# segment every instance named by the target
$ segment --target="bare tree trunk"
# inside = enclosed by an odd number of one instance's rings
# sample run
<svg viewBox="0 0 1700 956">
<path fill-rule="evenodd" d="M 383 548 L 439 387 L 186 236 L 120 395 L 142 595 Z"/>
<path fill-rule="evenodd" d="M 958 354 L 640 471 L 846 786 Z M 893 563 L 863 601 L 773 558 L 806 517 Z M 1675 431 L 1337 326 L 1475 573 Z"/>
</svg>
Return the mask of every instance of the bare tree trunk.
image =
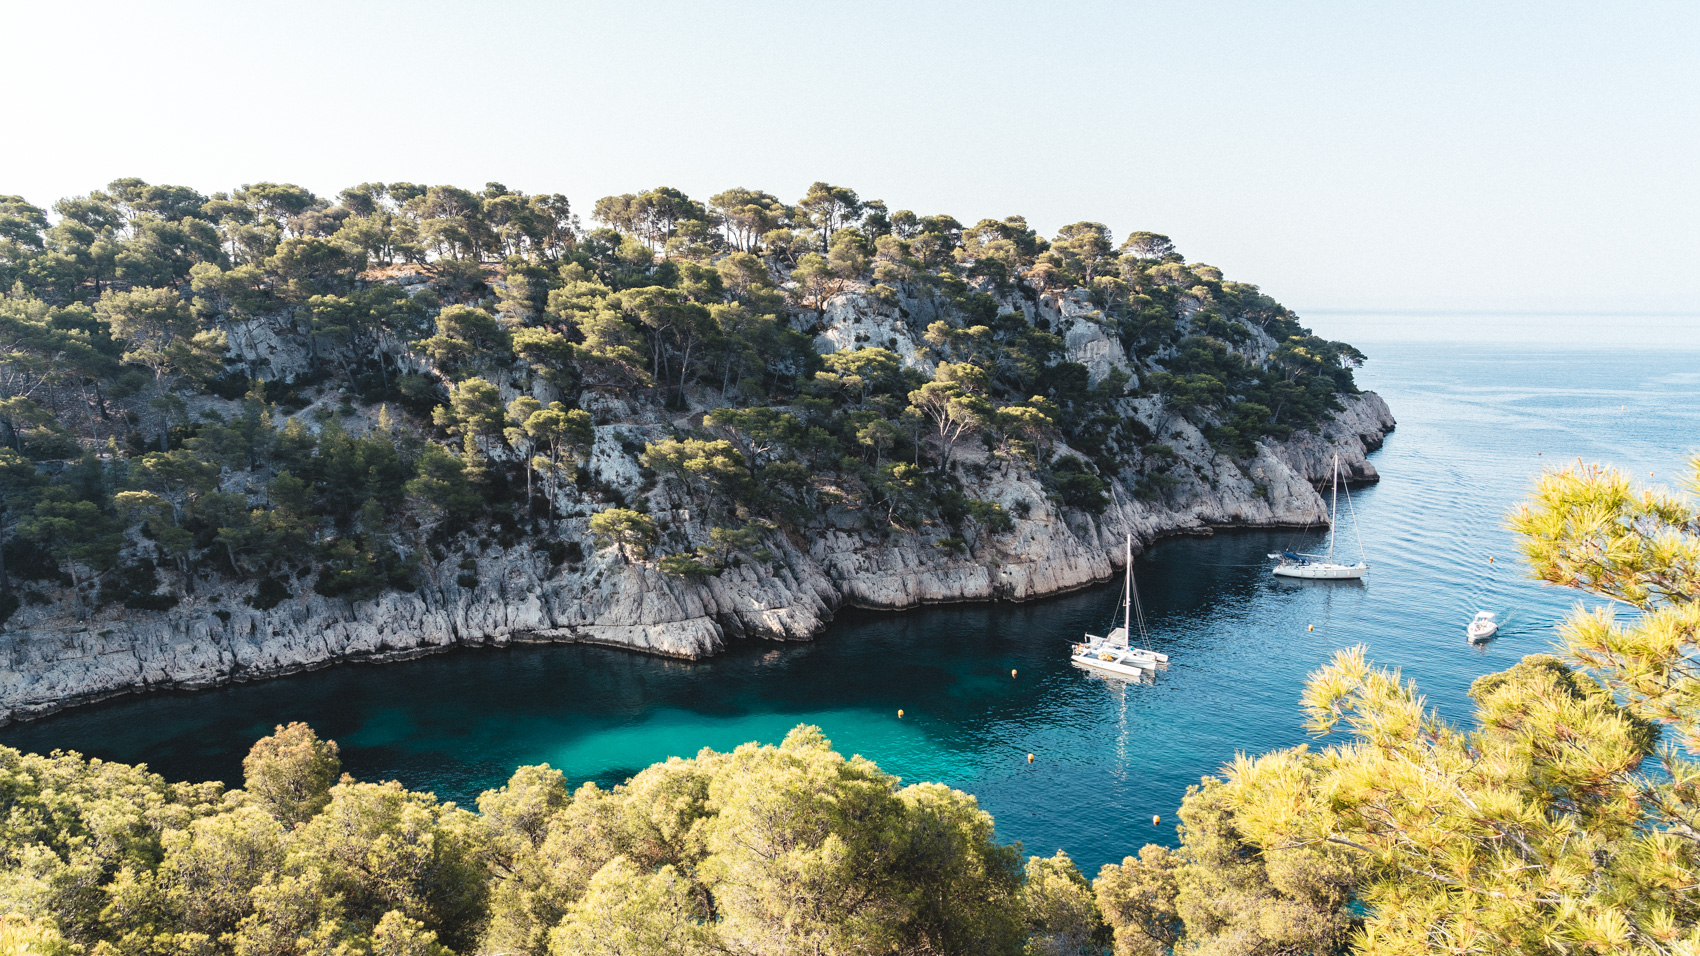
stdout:
<svg viewBox="0 0 1700 956">
<path fill-rule="evenodd" d="M 159 450 L 163 453 L 169 452 L 169 413 L 166 401 L 168 390 L 161 373 L 156 371 L 156 400 L 159 404 L 158 411 L 160 418 Z"/>
<path fill-rule="evenodd" d="M 681 361 L 681 367 L 678 386 L 675 396 L 676 402 L 682 406 L 684 402 L 683 392 L 692 354 L 695 348 L 695 342 L 685 349 Z"/>
</svg>

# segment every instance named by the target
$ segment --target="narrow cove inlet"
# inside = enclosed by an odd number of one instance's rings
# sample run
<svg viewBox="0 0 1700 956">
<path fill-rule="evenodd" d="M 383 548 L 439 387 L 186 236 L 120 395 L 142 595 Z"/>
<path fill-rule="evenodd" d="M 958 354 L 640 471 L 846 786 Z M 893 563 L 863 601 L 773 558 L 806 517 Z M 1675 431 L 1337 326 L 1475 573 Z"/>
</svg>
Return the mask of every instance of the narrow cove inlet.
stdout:
<svg viewBox="0 0 1700 956">
<path fill-rule="evenodd" d="M 1421 954 L 1700 956 L 1700 238 L 1689 211 L 1700 111 L 1700 4 L 1478 10 L 1167 5 L 895 4 L 555 4 L 525 0 L 490 10 L 407 3 L 287 17 L 248 3 L 159 15 L 148 5 L 13 4 L 8 64 L 22 78 L 0 192 L 0 956 L 1415 956 Z M 470 84 L 444 67 L 494 64 Z"/>
<path fill-rule="evenodd" d="M 750 741 L 775 742 L 800 722 L 819 725 L 840 751 L 865 755 L 907 781 L 936 780 L 973 793 L 996 818 L 1000 839 L 1022 841 L 1031 853 L 1067 850 L 1088 874 L 1149 842 L 1174 843 L 1173 813 L 1187 787 L 1240 752 L 1258 753 L 1305 740 L 1297 703 L 1305 676 L 1340 648 L 1364 642 L 1377 662 L 1402 668 L 1446 717 L 1463 717 L 1470 681 L 1549 647 L 1552 625 L 1576 602 L 1576 594 L 1528 581 L 1502 520 L 1544 465 L 1582 457 L 1667 476 L 1700 441 L 1700 415 L 1685 398 L 1697 383 L 1692 356 L 1612 352 L 1583 366 L 1565 354 L 1483 349 L 1464 361 L 1439 348 L 1386 345 L 1360 376 L 1398 412 L 1401 424 L 1372 459 L 1384 480 L 1352 495 L 1373 568 L 1363 583 L 1285 582 L 1270 576 L 1267 554 L 1289 548 L 1316 549 L 1322 532 L 1246 531 L 1161 541 L 1141 556 L 1136 569 L 1154 646 L 1174 659 L 1153 684 L 1126 685 L 1086 675 L 1068 664 L 1070 643 L 1119 617 L 1120 582 L 1034 602 L 934 606 L 901 613 L 845 611 L 813 642 L 734 641 L 720 656 L 690 663 L 583 645 L 464 650 L 406 662 L 340 665 L 306 674 L 207 690 L 126 697 L 0 728 L 0 743 L 41 753 L 61 747 L 112 760 L 145 762 L 168 778 L 240 781 L 242 754 L 277 723 L 301 719 L 341 745 L 345 770 L 364 780 L 393 779 L 466 805 L 522 764 L 549 762 L 577 783 L 615 784 L 655 761 Z M 1480 648 L 1469 647 L 1463 626 L 1478 609 L 1499 612 L 1501 634 Z"/>
</svg>

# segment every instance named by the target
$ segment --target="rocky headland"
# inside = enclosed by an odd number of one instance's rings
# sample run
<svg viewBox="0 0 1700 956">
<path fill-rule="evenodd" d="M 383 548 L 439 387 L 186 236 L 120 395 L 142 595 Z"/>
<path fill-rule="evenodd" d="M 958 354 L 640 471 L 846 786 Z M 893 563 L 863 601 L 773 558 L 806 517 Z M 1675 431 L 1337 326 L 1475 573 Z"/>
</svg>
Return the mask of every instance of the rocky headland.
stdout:
<svg viewBox="0 0 1700 956">
<path fill-rule="evenodd" d="M 123 693 L 257 680 L 343 662 L 398 660 L 454 648 L 535 642 L 590 643 L 686 659 L 706 658 L 738 639 L 807 640 L 820 632 L 837 609 L 850 606 L 896 610 L 944 602 L 1034 599 L 1105 581 L 1118 570 L 1124 534 L 1133 533 L 1143 547 L 1161 537 L 1231 528 L 1315 525 L 1326 520 L 1325 486 L 1335 455 L 1356 484 L 1380 479 L 1367 457 L 1396 424 L 1386 404 L 1372 391 L 1339 395 L 1340 409 L 1314 428 L 1257 442 L 1250 457 L 1234 457 L 1212 445 L 1198 425 L 1152 398 L 1119 398 L 1115 410 L 1162 439 L 1168 483 L 1160 494 L 1140 493 L 1138 459 L 1106 479 L 1110 504 L 1098 515 L 1064 507 L 1028 463 L 978 447 L 961 451 L 955 466 L 966 495 L 999 504 L 1014 519 L 1011 530 L 946 541 L 948 530 L 874 531 L 854 507 L 828 506 L 810 526 L 773 535 L 766 561 L 741 561 L 708 578 L 679 578 L 612 548 L 589 547 L 588 522 L 599 502 L 566 484 L 556 504 L 558 538 L 586 542 L 577 560 L 562 561 L 527 541 L 504 547 L 485 536 L 467 535 L 450 562 L 441 562 L 415 591 L 390 591 L 362 602 L 324 596 L 306 588 L 264 611 L 243 600 L 253 585 L 198 591 L 164 612 L 110 607 L 80 621 L 64 603 L 22 607 L 0 635 L 0 722 L 26 718 Z M 652 404 L 610 399 L 596 407 L 595 443 L 585 461 L 598 486 L 644 502 L 676 541 L 705 542 L 711 522 L 681 482 L 645 480 L 632 448 L 701 422 L 702 410 L 682 415 Z M 797 319 L 823 353 L 871 340 L 890 344 L 909 366 L 931 369 L 919 336 L 929 317 L 922 302 L 883 303 L 852 293 L 833 297 L 820 314 Z M 1117 368 L 1135 377 L 1142 371 L 1103 326 L 1084 289 L 1066 293 L 1010 297 L 1001 303 L 1062 337 L 1070 359 L 1089 368 L 1095 381 Z M 311 361 L 300 345 L 283 336 L 250 335 L 232 346 L 278 375 Z M 506 398 L 527 386 L 518 376 L 500 381 Z M 387 344 L 399 365 L 410 360 L 403 342 Z M 1252 353 L 1275 348 L 1266 337 L 1244 346 Z M 714 397 L 705 389 L 691 404 L 712 407 Z M 475 575 L 453 575 L 454 560 Z"/>
</svg>

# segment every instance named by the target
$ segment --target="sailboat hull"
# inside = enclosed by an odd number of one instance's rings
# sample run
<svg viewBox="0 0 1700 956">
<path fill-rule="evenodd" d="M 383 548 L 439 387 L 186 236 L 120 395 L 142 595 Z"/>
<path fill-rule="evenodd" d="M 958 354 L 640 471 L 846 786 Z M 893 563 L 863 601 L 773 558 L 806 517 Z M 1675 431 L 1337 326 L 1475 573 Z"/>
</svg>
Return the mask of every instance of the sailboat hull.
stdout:
<svg viewBox="0 0 1700 956">
<path fill-rule="evenodd" d="M 1367 564 L 1344 565 L 1322 562 L 1302 564 L 1285 564 L 1274 567 L 1271 572 L 1277 576 L 1317 580 L 1350 580 L 1361 579 L 1367 571 Z"/>
<path fill-rule="evenodd" d="M 1361 560 L 1352 566 L 1333 562 L 1337 531 L 1338 503 L 1340 488 L 1340 476 L 1339 455 L 1332 461 L 1332 476 L 1333 482 L 1328 514 L 1329 533 L 1326 560 L 1315 561 L 1291 552 L 1283 552 L 1269 556 L 1278 559 L 1279 563 L 1271 569 L 1273 575 L 1287 578 L 1337 581 L 1362 579 L 1368 570 L 1367 561 Z M 1350 494 L 1348 489 L 1347 502 L 1350 509 Z M 1362 551 L 1361 534 L 1358 541 Z"/>
</svg>

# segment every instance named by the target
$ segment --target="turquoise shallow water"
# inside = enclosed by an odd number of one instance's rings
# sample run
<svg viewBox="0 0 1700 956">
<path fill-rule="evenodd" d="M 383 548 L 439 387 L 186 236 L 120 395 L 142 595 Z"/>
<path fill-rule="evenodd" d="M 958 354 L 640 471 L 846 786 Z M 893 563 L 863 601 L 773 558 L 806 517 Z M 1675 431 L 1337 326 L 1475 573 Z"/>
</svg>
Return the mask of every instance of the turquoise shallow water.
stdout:
<svg viewBox="0 0 1700 956">
<path fill-rule="evenodd" d="M 1365 585 L 1280 583 L 1268 575 L 1263 555 L 1279 546 L 1316 546 L 1321 535 L 1248 531 L 1162 542 L 1141 558 L 1137 571 L 1155 644 L 1175 662 L 1153 685 L 1124 686 L 1085 675 L 1066 664 L 1067 643 L 1114 614 L 1117 585 L 1020 605 L 957 605 L 900 613 L 845 612 L 815 643 L 787 645 L 746 642 L 711 662 L 684 663 L 578 646 L 466 651 L 392 665 L 351 664 L 248 686 L 127 698 L 0 730 L 0 743 L 32 750 L 64 748 L 117 760 L 144 761 L 168 777 L 237 781 L 245 748 L 277 722 L 301 719 L 342 744 L 346 769 L 364 779 L 393 779 L 465 803 L 524 763 L 550 762 L 578 781 L 614 784 L 654 761 L 752 740 L 774 742 L 797 723 L 818 723 L 843 751 L 864 754 L 907 780 L 939 780 L 973 792 L 997 818 L 1000 835 L 1038 853 L 1067 849 L 1090 872 L 1150 841 L 1173 842 L 1173 814 L 1186 787 L 1242 750 L 1256 752 L 1305 740 L 1296 704 L 1305 675 L 1342 647 L 1365 642 L 1376 660 L 1403 668 L 1445 715 L 1467 716 L 1469 682 L 1550 644 L 1553 626 L 1579 596 L 1527 581 L 1502 519 L 1542 467 L 1583 456 L 1667 481 L 1700 445 L 1700 354 L 1545 351 L 1385 344 L 1365 346 L 1373 358 L 1360 380 L 1386 397 L 1401 424 L 1374 459 L 1385 480 L 1353 497 L 1373 568 Z M 1496 610 L 1507 623 L 1497 640 L 1480 649 L 1466 645 L 1462 626 L 1476 609 Z"/>
</svg>

